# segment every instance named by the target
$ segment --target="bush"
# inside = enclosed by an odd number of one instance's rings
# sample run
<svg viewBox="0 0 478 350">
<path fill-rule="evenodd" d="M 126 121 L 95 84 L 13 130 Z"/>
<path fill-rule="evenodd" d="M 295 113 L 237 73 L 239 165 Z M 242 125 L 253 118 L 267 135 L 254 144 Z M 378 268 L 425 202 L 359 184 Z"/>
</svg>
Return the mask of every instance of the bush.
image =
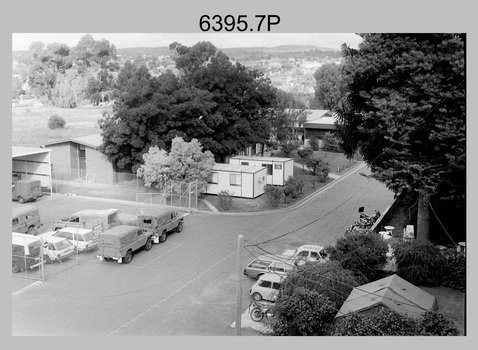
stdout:
<svg viewBox="0 0 478 350">
<path fill-rule="evenodd" d="M 300 143 L 297 141 L 289 141 L 281 145 L 281 149 L 284 154 L 284 155 L 289 156 L 293 151 L 299 147 Z"/>
<path fill-rule="evenodd" d="M 447 261 L 447 267 L 446 271 L 440 280 L 442 285 L 462 292 L 466 292 L 466 262 L 465 255 L 454 250 L 450 250 L 443 252 Z"/>
<path fill-rule="evenodd" d="M 377 312 L 367 313 L 353 313 L 339 319 L 336 323 L 333 335 L 338 336 L 432 336 L 459 335 L 458 331 L 451 321 L 441 314 L 435 311 L 429 311 L 425 312 L 418 318 L 413 318 L 399 313 L 387 308 L 380 308 Z"/>
<path fill-rule="evenodd" d="M 311 148 L 312 146 L 312 150 L 316 151 L 319 150 L 319 141 L 317 137 L 316 136 L 312 136 L 309 140 L 309 144 Z"/>
<path fill-rule="evenodd" d="M 283 192 L 285 197 L 285 202 L 287 202 L 287 197 L 296 198 L 298 197 L 301 192 L 302 194 L 302 189 L 304 185 L 303 181 L 297 181 L 293 176 L 289 176 L 287 180 L 286 180 L 282 189 Z"/>
<path fill-rule="evenodd" d="M 285 296 L 276 302 L 275 312 L 276 317 L 272 325 L 274 335 L 279 336 L 316 336 L 323 335 L 329 328 L 336 313 L 333 302 L 330 301 L 328 297 L 315 291 L 309 290 L 302 287 L 297 287 L 291 295 Z"/>
<path fill-rule="evenodd" d="M 416 241 L 410 242 L 395 243 L 393 247 L 396 260 L 397 274 L 409 282 L 416 285 L 431 286 L 436 286 L 440 284 L 440 280 L 447 272 L 447 259 L 433 243 L 426 241 Z"/>
<path fill-rule="evenodd" d="M 300 158 L 305 160 L 306 159 L 313 155 L 313 151 L 312 150 L 308 148 L 306 148 L 299 150 L 297 153 Z"/>
<path fill-rule="evenodd" d="M 65 127 L 66 123 L 65 119 L 55 114 L 53 115 L 51 115 L 48 120 L 48 127 L 51 129 L 61 129 Z"/>
<path fill-rule="evenodd" d="M 277 186 L 271 185 L 265 185 L 264 190 L 265 194 L 268 201 L 272 206 L 277 206 L 279 202 L 282 197 L 283 192 L 281 188 Z"/>
<path fill-rule="evenodd" d="M 233 199 L 231 194 L 230 192 L 226 190 L 223 190 L 218 193 L 219 201 L 219 207 L 224 210 L 226 211 L 230 209 L 231 208 Z"/>
<path fill-rule="evenodd" d="M 326 151 L 339 153 L 343 151 L 339 143 L 339 140 L 331 133 L 325 133 L 323 143 L 323 150 Z"/>
<path fill-rule="evenodd" d="M 306 159 L 306 165 L 309 170 L 315 175 L 318 176 L 320 182 L 324 182 L 329 174 L 329 170 L 328 163 L 323 160 L 323 159 L 319 157 L 312 156 Z"/>
<path fill-rule="evenodd" d="M 364 233 L 358 232 L 349 234 L 339 239 L 334 246 L 327 248 L 330 260 L 337 261 L 345 269 L 353 271 L 356 276 L 365 279 L 365 283 L 375 280 L 383 275 L 382 271 L 387 262 L 388 243 L 380 236 L 373 233 Z"/>
<path fill-rule="evenodd" d="M 313 290 L 329 298 L 333 303 L 335 309 L 339 310 L 342 305 L 355 287 L 363 284 L 363 280 L 357 279 L 352 271 L 344 269 L 338 262 L 329 261 L 325 263 L 315 262 L 307 262 L 288 275 L 281 287 L 278 300 L 285 296 L 291 296 L 297 287 L 303 287 L 309 290 Z"/>
</svg>

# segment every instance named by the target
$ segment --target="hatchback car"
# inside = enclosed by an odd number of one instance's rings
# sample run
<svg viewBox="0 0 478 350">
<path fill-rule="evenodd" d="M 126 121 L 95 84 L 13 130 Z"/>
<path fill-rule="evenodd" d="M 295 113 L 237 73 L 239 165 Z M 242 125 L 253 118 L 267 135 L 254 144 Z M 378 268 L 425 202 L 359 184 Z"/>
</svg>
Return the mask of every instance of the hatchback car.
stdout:
<svg viewBox="0 0 478 350">
<path fill-rule="evenodd" d="M 250 290 L 250 294 L 255 302 L 256 301 L 266 300 L 274 302 L 276 301 L 282 281 L 283 281 L 283 277 L 277 274 L 273 273 L 267 273 L 259 277 L 258 281 L 252 286 Z"/>
<path fill-rule="evenodd" d="M 294 268 L 292 261 L 288 257 L 276 256 L 269 256 L 261 255 L 253 260 L 245 267 L 243 272 L 244 274 L 253 278 L 258 278 L 265 273 L 272 272 L 280 275 L 284 275 L 290 271 Z"/>
<path fill-rule="evenodd" d="M 56 260 L 60 261 L 69 257 L 76 253 L 76 248 L 70 241 L 65 238 L 56 237 L 50 236 L 42 236 L 41 238 L 43 242 L 44 247 L 45 263 L 51 263 Z"/>
</svg>

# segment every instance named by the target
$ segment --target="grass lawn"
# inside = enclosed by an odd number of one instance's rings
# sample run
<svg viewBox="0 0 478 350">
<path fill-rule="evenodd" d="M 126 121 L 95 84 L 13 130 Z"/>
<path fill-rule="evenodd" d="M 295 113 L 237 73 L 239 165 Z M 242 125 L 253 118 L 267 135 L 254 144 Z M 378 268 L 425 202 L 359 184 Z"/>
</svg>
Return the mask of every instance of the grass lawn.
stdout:
<svg viewBox="0 0 478 350">
<path fill-rule="evenodd" d="M 95 134 L 100 132 L 98 121 L 102 116 L 103 111 L 107 111 L 111 113 L 112 109 L 111 105 L 107 107 L 94 107 L 89 105 L 82 107 L 69 109 L 65 108 L 45 107 L 35 105 L 27 107 L 12 108 L 12 145 L 17 146 L 36 146 L 44 143 Z M 48 121 L 49 117 L 55 114 L 65 119 L 66 124 L 64 129 L 48 129 Z"/>
</svg>

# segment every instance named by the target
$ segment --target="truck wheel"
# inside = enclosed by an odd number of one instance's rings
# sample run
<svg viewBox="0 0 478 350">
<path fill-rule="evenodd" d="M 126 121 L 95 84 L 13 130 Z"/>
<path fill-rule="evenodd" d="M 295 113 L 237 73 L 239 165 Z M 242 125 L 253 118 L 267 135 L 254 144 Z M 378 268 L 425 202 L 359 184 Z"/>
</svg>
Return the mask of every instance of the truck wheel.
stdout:
<svg viewBox="0 0 478 350">
<path fill-rule="evenodd" d="M 34 226 L 30 226 L 28 229 L 27 234 L 31 235 L 35 235 L 35 228 Z"/>
<path fill-rule="evenodd" d="M 132 261 L 133 255 L 131 250 L 128 250 L 123 261 L 124 264 L 128 264 Z"/>
<path fill-rule="evenodd" d="M 20 204 L 24 204 L 25 203 L 25 199 L 21 196 L 19 196 L 18 195 L 17 200 Z"/>
<path fill-rule="evenodd" d="M 145 246 L 145 250 L 147 251 L 151 250 L 153 243 L 152 239 L 151 238 L 150 236 L 147 241 Z"/>
<path fill-rule="evenodd" d="M 104 257 L 104 260 L 107 261 L 107 262 L 112 260 L 112 258 L 110 257 Z"/>
<path fill-rule="evenodd" d="M 162 233 L 162 235 L 160 237 L 160 243 L 164 243 L 167 239 L 167 232 L 165 229 Z"/>
<path fill-rule="evenodd" d="M 20 267 L 15 263 L 12 263 L 12 271 L 13 273 L 17 273 L 21 271 Z"/>
<path fill-rule="evenodd" d="M 181 232 L 183 228 L 183 223 L 181 222 L 180 221 L 176 229 L 178 231 L 176 232 Z"/>
</svg>

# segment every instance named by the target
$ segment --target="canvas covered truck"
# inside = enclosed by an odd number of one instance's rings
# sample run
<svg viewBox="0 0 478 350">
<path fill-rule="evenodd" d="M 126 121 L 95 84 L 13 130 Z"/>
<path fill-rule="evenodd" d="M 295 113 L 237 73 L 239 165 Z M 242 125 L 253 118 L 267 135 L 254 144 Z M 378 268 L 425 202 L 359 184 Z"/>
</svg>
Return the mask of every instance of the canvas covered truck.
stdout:
<svg viewBox="0 0 478 350">
<path fill-rule="evenodd" d="M 120 225 L 109 230 L 102 232 L 99 237 L 97 258 L 100 260 L 110 261 L 115 259 L 119 263 L 129 264 L 133 258 L 133 253 L 144 246 L 144 250 L 148 251 L 152 248 L 153 240 L 153 231 L 147 231 L 138 226 Z"/>
<path fill-rule="evenodd" d="M 183 228 L 184 221 L 184 217 L 174 210 L 168 210 L 157 215 L 142 215 L 138 216 L 135 220 L 129 222 L 129 225 L 141 227 L 144 230 L 153 233 L 153 243 L 162 243 L 166 241 L 168 234 L 174 231 L 181 232 Z"/>
<path fill-rule="evenodd" d="M 36 180 L 26 179 L 24 180 L 19 180 L 12 183 L 12 200 L 16 200 L 21 204 L 23 204 L 30 201 L 34 201 L 38 198 L 44 196 L 41 187 L 41 180 Z"/>
<path fill-rule="evenodd" d="M 72 214 L 68 217 L 61 218 L 59 221 L 55 221 L 52 226 L 53 230 L 58 230 L 65 227 L 77 227 L 88 228 L 92 229 L 96 224 L 102 223 L 104 231 L 120 224 L 120 220 L 119 216 L 120 210 L 118 209 L 106 209 L 102 210 L 92 209 L 88 209 L 86 210 L 82 210 Z"/>
</svg>

